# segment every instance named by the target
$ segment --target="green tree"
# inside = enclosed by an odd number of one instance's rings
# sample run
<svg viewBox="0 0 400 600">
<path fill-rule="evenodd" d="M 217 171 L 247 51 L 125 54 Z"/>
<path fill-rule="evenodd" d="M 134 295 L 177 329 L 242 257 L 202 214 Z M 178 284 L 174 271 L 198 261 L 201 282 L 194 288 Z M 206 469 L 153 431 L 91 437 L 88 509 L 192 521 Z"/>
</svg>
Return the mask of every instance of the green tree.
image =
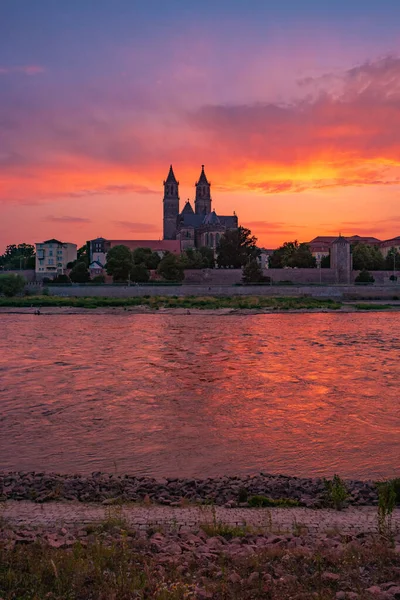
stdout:
<svg viewBox="0 0 400 600">
<path fill-rule="evenodd" d="M 257 258 L 261 252 L 256 246 L 257 238 L 251 234 L 250 230 L 244 227 L 240 227 L 236 229 L 226 231 L 221 237 L 217 249 L 217 262 L 219 267 L 228 268 L 241 268 L 252 258 Z"/>
<path fill-rule="evenodd" d="M 157 269 L 157 273 L 161 276 L 168 281 L 174 281 L 179 282 L 184 279 L 184 265 L 180 258 L 173 254 L 168 252 L 165 255 L 160 262 Z"/>
<path fill-rule="evenodd" d="M 199 247 L 198 252 L 202 255 L 203 259 L 203 268 L 214 268 L 215 266 L 215 257 L 213 249 L 208 247 Z"/>
<path fill-rule="evenodd" d="M 258 283 L 265 282 L 270 279 L 264 276 L 261 266 L 256 258 L 251 258 L 242 269 L 242 279 L 243 283 Z"/>
<path fill-rule="evenodd" d="M 269 264 L 270 268 L 283 268 L 287 267 L 298 268 L 316 268 L 316 260 L 313 256 L 308 245 L 305 243 L 300 243 L 296 240 L 292 242 L 286 242 L 280 247 L 273 252 L 269 260 Z"/>
<path fill-rule="evenodd" d="M 331 266 L 330 254 L 323 256 L 321 260 L 321 268 L 330 268 Z"/>
<path fill-rule="evenodd" d="M 148 269 L 144 263 L 140 263 L 142 264 L 134 264 L 131 270 L 130 275 L 130 280 L 133 282 L 140 283 L 144 283 L 148 281 L 150 277 L 150 274 Z"/>
<path fill-rule="evenodd" d="M 15 296 L 23 291 L 25 286 L 25 279 L 21 275 L 17 274 L 0 274 L 0 293 L 8 297 Z"/>
<path fill-rule="evenodd" d="M 157 252 L 153 252 L 150 248 L 145 247 L 141 247 L 134 250 L 132 254 L 133 258 L 133 263 L 136 265 L 144 264 L 148 270 L 153 270 L 157 269 L 157 267 L 161 259 Z"/>
<path fill-rule="evenodd" d="M 110 249 L 107 254 L 107 261 L 105 267 L 108 275 L 112 276 L 114 281 L 127 281 L 133 267 L 133 258 L 132 253 L 128 247 L 123 245 L 117 245 Z"/>
<path fill-rule="evenodd" d="M 389 250 L 389 251 L 385 259 L 385 268 L 388 270 L 400 270 L 400 253 L 394 247 Z"/>
<path fill-rule="evenodd" d="M 0 256 L 0 266 L 6 269 L 35 269 L 35 249 L 33 245 L 23 243 L 17 245 L 13 244 L 7 246 L 4 254 Z"/>
<path fill-rule="evenodd" d="M 385 261 L 382 254 L 379 249 L 375 246 L 360 243 L 356 243 L 352 248 L 353 264 L 353 270 L 381 270 L 385 268 Z"/>
<path fill-rule="evenodd" d="M 189 248 L 181 254 L 181 260 L 183 264 L 185 269 L 199 269 L 204 268 L 204 259 L 202 254 L 198 250 L 191 248 Z"/>
<path fill-rule="evenodd" d="M 86 263 L 82 261 L 77 263 L 70 272 L 69 276 L 72 282 L 79 283 L 87 283 L 90 279 L 90 274 L 87 267 Z"/>
<path fill-rule="evenodd" d="M 363 269 L 358 275 L 355 279 L 356 284 L 357 283 L 374 283 L 375 280 L 371 273 L 365 269 Z"/>
</svg>

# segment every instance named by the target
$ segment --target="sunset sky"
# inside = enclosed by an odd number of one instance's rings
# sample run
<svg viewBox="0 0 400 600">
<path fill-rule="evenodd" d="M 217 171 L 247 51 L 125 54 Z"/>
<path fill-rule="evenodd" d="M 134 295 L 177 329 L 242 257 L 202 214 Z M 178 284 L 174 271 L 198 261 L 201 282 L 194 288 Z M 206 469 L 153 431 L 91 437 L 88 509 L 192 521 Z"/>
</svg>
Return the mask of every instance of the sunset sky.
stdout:
<svg viewBox="0 0 400 600">
<path fill-rule="evenodd" d="M 0 254 L 7 243 L 36 242 L 52 237 L 80 244 L 97 236 L 125 239 L 158 239 L 162 234 L 162 183 L 171 162 L 180 184 L 181 207 L 192 196 L 203 162 L 212 185 L 213 207 L 221 214 L 237 213 L 241 224 L 250 227 L 262 246 L 272 248 L 291 238 L 306 241 L 318 235 L 367 234 L 383 239 L 400 235 L 400 4 L 399 0 L 114 0 L 0 0 Z"/>
</svg>

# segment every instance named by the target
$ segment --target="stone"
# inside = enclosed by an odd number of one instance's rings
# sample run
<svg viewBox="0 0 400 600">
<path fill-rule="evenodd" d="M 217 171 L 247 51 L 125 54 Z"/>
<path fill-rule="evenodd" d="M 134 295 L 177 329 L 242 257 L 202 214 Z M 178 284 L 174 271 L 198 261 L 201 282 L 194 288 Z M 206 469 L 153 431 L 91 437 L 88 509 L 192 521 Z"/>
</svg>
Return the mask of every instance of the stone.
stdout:
<svg viewBox="0 0 400 600">
<path fill-rule="evenodd" d="M 234 584 L 238 584 L 241 580 L 240 576 L 235 572 L 234 572 L 230 574 L 228 578 L 229 581 Z"/>
<path fill-rule="evenodd" d="M 388 593 L 396 600 L 400 600 L 400 586 L 396 586 L 389 588 Z"/>
<path fill-rule="evenodd" d="M 330 572 L 323 572 L 321 576 L 321 579 L 324 581 L 336 582 L 340 580 L 340 576 L 338 574 Z"/>
<path fill-rule="evenodd" d="M 259 581 L 260 576 L 259 572 L 252 572 L 248 578 L 247 581 L 248 584 L 251 585 Z"/>
</svg>

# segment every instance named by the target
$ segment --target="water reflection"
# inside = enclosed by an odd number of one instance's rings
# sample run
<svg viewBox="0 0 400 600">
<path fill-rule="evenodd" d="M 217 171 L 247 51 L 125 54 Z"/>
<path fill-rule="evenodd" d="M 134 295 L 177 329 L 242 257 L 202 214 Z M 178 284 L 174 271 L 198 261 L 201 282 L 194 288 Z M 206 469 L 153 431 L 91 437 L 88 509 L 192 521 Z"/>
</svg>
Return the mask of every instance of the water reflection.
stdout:
<svg viewBox="0 0 400 600">
<path fill-rule="evenodd" d="M 393 475 L 399 469 L 400 441 L 400 369 L 398 365 L 400 342 L 400 314 L 305 314 L 238 316 L 174 315 L 130 315 L 126 314 L 43 316 L 2 315 L 0 348 L 1 404 L 0 469 L 44 469 L 64 472 L 117 471 L 163 476 L 168 475 L 204 476 L 262 471 L 307 475 L 340 473 L 345 476 L 378 477 Z"/>
</svg>

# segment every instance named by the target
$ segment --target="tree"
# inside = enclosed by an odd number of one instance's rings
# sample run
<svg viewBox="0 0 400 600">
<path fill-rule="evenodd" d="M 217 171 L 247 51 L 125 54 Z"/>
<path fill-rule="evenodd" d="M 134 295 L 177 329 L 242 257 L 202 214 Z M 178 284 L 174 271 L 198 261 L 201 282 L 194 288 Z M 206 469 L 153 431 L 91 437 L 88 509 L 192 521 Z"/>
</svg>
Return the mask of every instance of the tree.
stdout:
<svg viewBox="0 0 400 600">
<path fill-rule="evenodd" d="M 270 277 L 264 277 L 262 269 L 257 259 L 251 258 L 246 264 L 243 268 L 242 273 L 242 279 L 243 283 L 260 283 L 270 281 Z"/>
<path fill-rule="evenodd" d="M 270 258 L 269 263 L 270 268 L 283 268 L 287 267 L 296 268 L 316 268 L 316 259 L 312 254 L 307 243 L 300 243 L 296 240 L 292 242 L 286 242 L 280 247 L 273 252 Z"/>
<path fill-rule="evenodd" d="M 242 227 L 238 227 L 237 229 L 229 230 L 224 233 L 221 237 L 217 249 L 217 262 L 219 267 L 232 268 L 241 268 L 248 262 L 250 258 L 257 258 L 261 252 L 256 246 L 257 238 L 251 234 L 249 229 Z"/>
<path fill-rule="evenodd" d="M 202 254 L 197 250 L 192 248 L 188 248 L 185 252 L 183 252 L 181 256 L 181 260 L 183 264 L 185 269 L 200 269 L 204 268 L 204 259 Z"/>
<path fill-rule="evenodd" d="M 400 253 L 396 250 L 395 246 L 389 250 L 389 251 L 385 259 L 385 266 L 387 270 L 393 270 L 400 269 Z"/>
<path fill-rule="evenodd" d="M 157 252 L 153 252 L 150 248 L 145 247 L 141 247 L 134 250 L 132 254 L 134 264 L 139 265 L 144 264 L 148 270 L 155 270 L 160 262 L 160 257 Z"/>
<path fill-rule="evenodd" d="M 71 271 L 69 276 L 72 282 L 79 283 L 87 283 L 90 279 L 90 274 L 88 270 L 87 266 L 85 262 L 78 262 Z"/>
<path fill-rule="evenodd" d="M 130 273 L 130 277 L 131 281 L 138 283 L 144 283 L 148 281 L 150 277 L 150 275 L 149 271 L 144 263 L 140 263 L 142 264 L 134 264 L 132 268 Z"/>
<path fill-rule="evenodd" d="M 363 269 L 358 275 L 355 279 L 356 284 L 357 283 L 374 283 L 375 280 L 371 273 L 370 274 L 368 270 Z"/>
<path fill-rule="evenodd" d="M 320 265 L 321 268 L 330 268 L 331 265 L 330 254 L 329 254 L 322 257 Z"/>
<path fill-rule="evenodd" d="M 77 259 L 68 263 L 67 266 L 68 269 L 73 269 L 78 263 L 83 262 L 85 263 L 88 268 L 89 264 L 89 255 L 88 244 L 85 244 L 77 250 Z"/>
<path fill-rule="evenodd" d="M 0 293 L 8 297 L 15 296 L 23 291 L 25 286 L 25 279 L 21 275 L 17 274 L 0 274 Z"/>
<path fill-rule="evenodd" d="M 353 265 L 353 270 L 381 270 L 385 268 L 385 261 L 378 247 L 366 244 L 358 243 L 352 247 Z"/>
<path fill-rule="evenodd" d="M 112 276 L 114 281 L 127 281 L 133 267 L 133 259 L 132 254 L 128 247 L 123 245 L 117 245 L 110 249 L 107 254 L 107 261 L 105 267 L 108 275 Z"/>
<path fill-rule="evenodd" d="M 202 255 L 203 259 L 203 268 L 214 268 L 215 266 L 215 257 L 213 249 L 208 247 L 199 247 L 198 252 Z"/>
<path fill-rule="evenodd" d="M 105 282 L 105 276 L 103 275 L 97 275 L 92 278 L 91 283 L 100 284 L 104 284 Z"/>
<path fill-rule="evenodd" d="M 8 245 L 4 254 L 0 258 L 0 266 L 6 269 L 35 269 L 35 249 L 33 245 L 23 243 L 16 245 Z"/>
<path fill-rule="evenodd" d="M 168 281 L 174 281 L 179 282 L 184 279 L 184 265 L 180 258 L 171 253 L 167 252 L 160 262 L 157 269 L 157 273 L 161 276 Z"/>
</svg>

